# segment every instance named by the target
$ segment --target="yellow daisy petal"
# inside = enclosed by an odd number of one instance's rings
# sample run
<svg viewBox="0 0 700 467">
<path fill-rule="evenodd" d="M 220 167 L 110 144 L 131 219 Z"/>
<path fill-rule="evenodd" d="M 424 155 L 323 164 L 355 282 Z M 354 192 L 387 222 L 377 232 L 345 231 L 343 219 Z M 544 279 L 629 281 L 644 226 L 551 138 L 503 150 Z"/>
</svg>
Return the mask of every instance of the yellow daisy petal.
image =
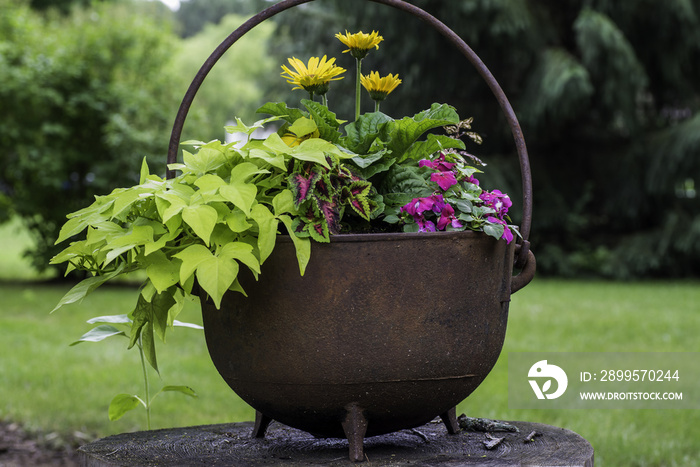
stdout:
<svg viewBox="0 0 700 467">
<path fill-rule="evenodd" d="M 345 34 L 338 33 L 334 36 L 349 48 L 342 53 L 349 52 L 356 58 L 360 59 L 364 58 L 372 47 L 379 49 L 379 43 L 384 39 L 375 30 L 368 34 L 361 31 L 350 35 L 346 29 Z"/>
</svg>

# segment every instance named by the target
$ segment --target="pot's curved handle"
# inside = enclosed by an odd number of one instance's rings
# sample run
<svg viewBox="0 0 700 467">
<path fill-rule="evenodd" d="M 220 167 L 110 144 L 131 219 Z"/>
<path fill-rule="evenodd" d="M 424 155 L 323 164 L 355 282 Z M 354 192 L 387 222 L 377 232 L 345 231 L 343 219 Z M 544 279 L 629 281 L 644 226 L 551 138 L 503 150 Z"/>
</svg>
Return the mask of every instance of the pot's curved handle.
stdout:
<svg viewBox="0 0 700 467">
<path fill-rule="evenodd" d="M 425 11 L 403 0 L 368 0 L 373 2 L 387 5 L 402 10 L 415 16 L 433 27 L 455 46 L 472 64 L 487 84 L 496 98 L 511 129 L 519 159 L 521 172 L 523 201 L 523 216 L 520 228 L 522 239 L 518 242 L 522 246 L 516 258 L 516 267 L 524 267 L 529 261 L 528 239 L 531 225 L 532 203 L 532 187 L 529 160 L 521 128 L 513 109 L 502 89 L 490 71 L 477 55 L 459 36 L 443 23 Z M 224 40 L 207 59 L 198 72 L 189 87 L 178 110 L 171 135 L 167 159 L 168 165 L 177 161 L 177 151 L 184 122 L 194 97 L 206 76 L 222 55 L 240 38 L 254 27 L 278 13 L 288 9 L 315 0 L 282 0 L 249 19 Z M 167 178 L 172 178 L 174 174 L 169 168 L 166 172 Z"/>
<path fill-rule="evenodd" d="M 523 257 L 525 258 L 522 268 L 519 274 L 511 278 L 511 294 L 516 292 L 530 283 L 535 276 L 536 266 L 536 259 L 533 253 L 529 248 L 529 242 L 526 242 L 522 245 L 517 245 L 516 250 L 518 258 Z M 526 248 L 526 252 L 522 256 L 520 255 Z M 515 266 L 518 266 L 517 261 Z"/>
</svg>

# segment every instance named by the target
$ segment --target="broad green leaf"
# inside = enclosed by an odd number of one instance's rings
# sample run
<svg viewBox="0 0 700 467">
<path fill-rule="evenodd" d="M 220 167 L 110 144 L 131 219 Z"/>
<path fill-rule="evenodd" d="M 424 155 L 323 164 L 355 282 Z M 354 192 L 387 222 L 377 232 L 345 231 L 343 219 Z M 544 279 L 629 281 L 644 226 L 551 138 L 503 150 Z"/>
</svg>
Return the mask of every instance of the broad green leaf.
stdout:
<svg viewBox="0 0 700 467">
<path fill-rule="evenodd" d="M 264 140 L 263 145 L 274 153 L 281 154 L 287 154 L 291 152 L 291 147 L 286 144 L 277 133 L 272 133 Z"/>
<path fill-rule="evenodd" d="M 60 243 L 71 237 L 80 233 L 89 225 L 94 225 L 103 222 L 108 221 L 110 216 L 105 213 L 113 204 L 115 200 L 105 197 L 100 197 L 91 205 L 87 208 L 77 211 L 69 215 L 69 220 L 62 226 L 55 244 Z"/>
<path fill-rule="evenodd" d="M 247 221 L 247 217 L 245 213 L 239 209 L 234 209 L 231 213 L 227 215 L 224 219 L 231 231 L 239 233 L 248 230 L 252 225 Z"/>
<path fill-rule="evenodd" d="M 272 203 L 273 208 L 275 216 L 279 216 L 286 213 L 296 214 L 297 211 L 294 205 L 294 201 L 292 192 L 288 188 L 279 193 L 273 198 Z"/>
<path fill-rule="evenodd" d="M 287 169 L 285 159 L 283 154 L 289 152 L 290 148 L 288 146 L 284 153 L 271 152 L 261 149 L 250 149 L 248 153 L 248 157 L 252 159 L 260 159 L 264 161 L 274 167 L 286 171 Z"/>
<path fill-rule="evenodd" d="M 292 218 L 286 215 L 282 215 L 278 217 L 284 224 L 295 247 L 300 273 L 303 277 L 306 268 L 310 259 L 311 249 L 311 243 L 309 238 L 303 238 L 297 237 L 294 233 Z"/>
<path fill-rule="evenodd" d="M 182 211 L 182 217 L 184 222 L 188 224 L 199 237 L 207 244 L 209 244 L 209 239 L 218 218 L 218 213 L 212 206 L 205 205 L 186 206 Z"/>
<path fill-rule="evenodd" d="M 484 233 L 497 239 L 499 239 L 502 237 L 504 230 L 504 226 L 500 224 L 488 224 L 488 223 L 483 226 Z"/>
<path fill-rule="evenodd" d="M 310 113 L 318 129 L 320 138 L 335 143 L 339 140 L 341 134 L 338 130 L 340 125 L 336 117 L 335 113 L 331 112 L 328 107 L 318 102 L 315 102 L 307 99 L 303 99 L 302 103 Z M 289 129 L 299 136 L 301 136 L 293 130 Z M 298 119 L 295 124 L 299 121 Z"/>
<path fill-rule="evenodd" d="M 141 399 L 136 396 L 127 394 L 119 394 L 113 398 L 109 406 L 108 412 L 109 420 L 111 421 L 115 421 L 121 418 L 126 413 L 138 407 L 140 404 L 146 407 L 145 403 Z"/>
<path fill-rule="evenodd" d="M 260 168 L 254 164 L 249 162 L 244 162 L 234 166 L 231 172 L 231 183 L 244 183 L 253 175 L 260 173 L 268 173 L 268 171 Z"/>
<path fill-rule="evenodd" d="M 435 152 L 451 148 L 465 149 L 465 144 L 460 140 L 444 135 L 440 135 L 428 134 L 426 141 L 417 141 L 412 144 L 404 154 L 404 159 L 410 159 L 419 160 L 427 157 Z"/>
<path fill-rule="evenodd" d="M 183 151 L 183 160 L 187 168 L 193 172 L 200 174 L 204 174 L 215 170 L 226 163 L 226 158 L 223 152 L 220 150 L 207 147 L 202 147 L 197 153 L 191 154 L 186 151 Z"/>
<path fill-rule="evenodd" d="M 236 117 L 237 124 L 233 126 L 229 126 L 223 127 L 227 132 L 231 134 L 240 132 L 246 134 L 250 137 L 255 130 L 259 128 L 263 128 L 265 124 L 271 122 L 276 121 L 281 118 L 277 116 L 273 116 L 268 118 L 256 121 L 253 125 L 249 126 L 245 125 L 240 118 Z"/>
<path fill-rule="evenodd" d="M 224 257 L 218 257 L 214 256 L 201 262 L 197 268 L 196 277 L 199 284 L 202 288 L 211 298 L 214 302 L 217 309 L 220 308 L 221 300 L 224 294 L 236 278 L 239 270 L 239 265 L 235 260 Z"/>
<path fill-rule="evenodd" d="M 107 338 L 114 336 L 126 336 L 125 332 L 114 327 L 110 325 L 100 325 L 87 332 L 76 341 L 70 344 L 70 346 L 73 346 L 83 342 L 99 342 Z"/>
<path fill-rule="evenodd" d="M 292 123 L 300 117 L 308 116 L 309 115 L 297 108 L 289 108 L 285 102 L 268 102 L 255 112 L 264 114 L 264 113 L 275 116 L 284 118 L 287 122 Z"/>
<path fill-rule="evenodd" d="M 121 254 L 138 246 L 144 245 L 147 243 L 153 242 L 153 229 L 151 226 L 143 225 L 133 225 L 126 235 L 121 236 L 114 238 L 107 244 L 106 249 L 108 249 L 104 265 L 108 264 Z"/>
<path fill-rule="evenodd" d="M 182 251 L 173 256 L 183 261 L 180 267 L 180 284 L 184 286 L 187 281 L 195 272 L 198 266 L 204 261 L 212 257 L 213 253 L 206 247 L 202 245 L 196 244 L 188 247 Z"/>
<path fill-rule="evenodd" d="M 326 153 L 340 154 L 340 151 L 332 144 L 324 140 L 317 138 L 313 138 L 301 142 L 301 144 L 293 148 L 290 154 L 293 158 L 300 160 L 308 161 L 320 164 L 329 169 L 330 167 L 326 159 Z"/>
<path fill-rule="evenodd" d="M 144 263 L 149 265 L 145 269 L 151 282 L 159 294 L 178 282 L 180 269 L 180 264 L 167 258 L 166 254 L 161 251 L 156 251 L 144 258 Z"/>
<path fill-rule="evenodd" d="M 247 215 L 251 214 L 249 213 L 257 195 L 257 186 L 251 183 L 235 182 L 220 188 L 220 194 L 227 200 L 243 211 Z"/>
<path fill-rule="evenodd" d="M 253 271 L 258 274 L 260 273 L 260 263 L 259 261 L 252 252 L 253 248 L 251 245 L 243 242 L 233 242 L 225 245 L 224 246 L 219 253 L 219 256 L 237 260 L 244 264 Z"/>
<path fill-rule="evenodd" d="M 168 232 L 160 236 L 158 239 L 151 243 L 147 243 L 144 247 L 144 254 L 147 256 L 154 252 L 159 250 L 163 248 L 168 242 L 174 240 L 183 230 L 179 228 L 171 232 Z"/>
<path fill-rule="evenodd" d="M 341 140 L 343 145 L 356 154 L 367 154 L 374 141 L 375 141 L 384 125 L 388 122 L 393 121 L 392 118 L 380 112 L 374 112 L 361 115 L 357 121 L 347 124 L 344 128 L 347 136 Z"/>
<path fill-rule="evenodd" d="M 457 124 L 459 121 L 459 117 L 455 110 L 450 105 L 436 103 L 432 105 L 430 109 L 419 113 L 412 117 L 404 117 L 403 119 L 394 121 L 387 125 L 383 126 L 380 137 L 387 142 L 387 146 L 392 152 L 392 156 L 397 157 L 399 162 L 405 159 L 405 153 L 412 144 L 423 134 L 429 130 L 451 124 Z"/>
<path fill-rule="evenodd" d="M 202 192 L 207 193 L 213 194 L 222 186 L 227 185 L 226 181 L 220 177 L 216 175 L 212 174 L 206 174 L 196 179 L 194 183 Z"/>
<path fill-rule="evenodd" d="M 278 221 L 266 206 L 260 204 L 256 204 L 251 211 L 251 218 L 257 223 L 259 228 L 258 241 L 258 247 L 260 254 L 260 263 L 262 264 L 273 251 L 276 239 L 277 231 Z"/>
<path fill-rule="evenodd" d="M 81 300 L 90 293 L 104 283 L 122 273 L 124 265 L 120 264 L 115 270 L 107 274 L 100 276 L 94 276 L 83 280 L 68 291 L 62 298 L 57 305 L 51 312 L 52 313 L 64 305 L 77 302 Z"/>
</svg>

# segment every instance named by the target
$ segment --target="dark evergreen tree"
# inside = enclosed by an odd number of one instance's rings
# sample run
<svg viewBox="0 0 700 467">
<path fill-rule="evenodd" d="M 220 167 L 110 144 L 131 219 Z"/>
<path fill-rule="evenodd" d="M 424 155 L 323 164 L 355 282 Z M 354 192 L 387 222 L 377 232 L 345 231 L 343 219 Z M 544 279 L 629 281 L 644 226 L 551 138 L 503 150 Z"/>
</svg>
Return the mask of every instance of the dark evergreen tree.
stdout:
<svg viewBox="0 0 700 467">
<path fill-rule="evenodd" d="M 601 274 L 619 277 L 650 275 L 675 276 L 700 273 L 700 146 L 700 0 L 661 2 L 649 0 L 621 1 L 611 0 L 413 0 L 415 4 L 445 22 L 477 52 L 501 84 L 521 120 L 533 167 L 535 201 L 532 239 L 541 271 L 560 275 Z M 332 38 L 336 31 L 378 30 L 386 38 L 374 56 L 369 56 L 363 68 L 399 74 L 404 82 L 381 107 L 391 115 L 411 114 L 436 101 L 453 103 L 463 117 L 475 116 L 475 129 L 485 137 L 485 145 L 473 150 L 484 156 L 495 184 L 506 185 L 511 193 L 517 195 L 519 175 L 510 136 L 493 97 L 469 63 L 432 28 L 405 13 L 386 6 L 363 1 L 323 0 L 278 15 L 281 35 L 278 49 L 284 56 L 326 53 L 341 60 L 342 45 Z M 330 98 L 334 109 L 350 117 L 350 110 L 334 95 L 345 91 L 334 85 Z"/>
</svg>

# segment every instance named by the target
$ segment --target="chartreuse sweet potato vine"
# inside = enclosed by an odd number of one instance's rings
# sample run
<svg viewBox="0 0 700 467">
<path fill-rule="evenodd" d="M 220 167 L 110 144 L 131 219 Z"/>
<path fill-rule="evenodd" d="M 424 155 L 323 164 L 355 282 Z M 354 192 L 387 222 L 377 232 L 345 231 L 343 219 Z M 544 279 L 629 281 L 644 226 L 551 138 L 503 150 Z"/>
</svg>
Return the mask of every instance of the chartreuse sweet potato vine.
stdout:
<svg viewBox="0 0 700 467">
<path fill-rule="evenodd" d="M 509 198 L 498 190 L 484 191 L 474 176 L 481 171 L 468 164 L 481 162 L 466 153 L 463 135 L 478 143 L 480 137 L 471 131 L 471 119 L 461 120 L 453 107 L 439 103 L 411 117 L 396 119 L 378 111 L 360 115 L 349 124 L 339 120 L 327 105 L 328 85 L 344 71 L 331 59 L 312 57 L 307 67 L 298 59 L 289 60 L 295 71 L 285 68 L 284 78 L 313 97 L 301 101 L 302 108 L 289 107 L 286 103 L 266 103 L 257 112 L 272 116 L 248 126 L 239 119 L 225 130 L 246 135 L 242 143 L 188 141 L 194 152 L 183 151 L 183 163 L 169 166 L 180 174 L 168 180 L 151 173 L 144 159 L 139 184 L 97 197 L 92 205 L 69 215 L 56 243 L 72 239 L 73 243 L 51 260 L 52 264 L 67 263 L 67 270 L 86 270 L 90 275 L 64 295 L 56 308 L 79 301 L 106 281 L 140 270 L 146 273 L 134 309 L 126 315 L 100 317 L 90 321 L 101 325 L 86 334 L 77 342 L 96 342 L 112 336 L 125 336 L 141 353 L 146 393 L 145 400 L 121 393 L 110 405 L 110 418 L 117 418 L 141 404 L 149 413 L 151 404 L 145 361 L 158 371 L 154 337 L 164 340 L 170 326 L 192 326 L 175 320 L 189 296 L 209 297 L 218 308 L 225 292 L 245 293 L 237 279 L 242 267 L 257 277 L 274 248 L 278 233 L 288 233 L 294 243 L 301 275 L 311 257 L 311 240 L 329 242 L 332 235 L 345 232 L 394 231 L 477 230 L 509 242 L 518 231 L 508 223 Z M 346 34 L 340 38 L 358 60 L 382 40 L 379 35 Z M 371 73 L 364 86 L 381 101 L 399 85 L 398 75 L 385 79 Z M 251 134 L 268 123 L 282 125 L 265 139 L 252 139 Z M 194 395 L 186 386 L 168 386 L 163 389 Z M 446 135 L 430 132 L 445 127 Z M 321 95 L 322 103 L 312 100 Z"/>
</svg>

